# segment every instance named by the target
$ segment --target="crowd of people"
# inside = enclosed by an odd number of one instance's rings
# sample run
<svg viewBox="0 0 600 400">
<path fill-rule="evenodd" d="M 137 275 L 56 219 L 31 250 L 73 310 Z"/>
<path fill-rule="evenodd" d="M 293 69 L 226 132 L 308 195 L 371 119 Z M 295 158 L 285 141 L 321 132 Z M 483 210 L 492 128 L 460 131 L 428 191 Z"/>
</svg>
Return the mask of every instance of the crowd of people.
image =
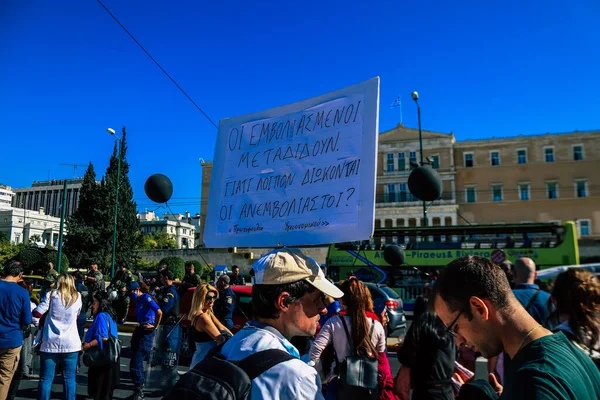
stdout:
<svg viewBox="0 0 600 400">
<path fill-rule="evenodd" d="M 169 266 L 160 266 L 160 283 L 152 287 L 122 267 L 107 288 L 96 264 L 91 265 L 88 275 L 58 273 L 49 265 L 48 283 L 36 299 L 29 284 L 22 279 L 23 267 L 17 260 L 6 262 L 0 286 L 0 399 L 15 398 L 21 379 L 32 374 L 32 359 L 39 354 L 40 370 L 37 399 L 49 399 L 55 375 L 62 374 L 64 399 L 75 399 L 77 373 L 82 362 L 88 366 L 88 395 L 95 399 L 112 399 L 120 379 L 120 364 L 118 323 L 126 318 L 131 298 L 135 303 L 137 325 L 131 337 L 129 370 L 136 400 L 144 399 L 148 367 L 157 356 L 157 342 L 161 353 L 173 355 L 153 364 L 160 367 L 167 399 L 186 398 L 216 398 L 220 387 L 243 389 L 246 384 L 252 399 L 462 399 L 600 399 L 600 283 L 593 273 L 574 267 L 560 274 L 547 293 L 536 284 L 536 265 L 529 257 L 498 265 L 478 256 L 463 257 L 448 264 L 427 287 L 416 308 L 413 321 L 397 353 L 401 370 L 391 372 L 386 341 L 386 314 L 376 315 L 369 289 L 353 275 L 337 286 L 327 279 L 317 263 L 299 251 L 283 248 L 268 253 L 253 264 L 252 319 L 234 335 L 232 315 L 237 301 L 229 284 L 243 282 L 238 270 L 231 276 L 221 275 L 214 286 L 201 282 L 191 265 L 186 265 L 186 276 L 177 290 Z M 193 287 L 193 297 L 188 317 L 191 323 L 187 337 L 194 351 L 188 373 L 180 379 L 176 371 L 182 336 L 179 304 L 181 295 Z M 489 379 L 476 381 L 469 361 L 480 355 L 488 359 Z M 87 313 L 93 319 L 85 331 Z"/>
</svg>

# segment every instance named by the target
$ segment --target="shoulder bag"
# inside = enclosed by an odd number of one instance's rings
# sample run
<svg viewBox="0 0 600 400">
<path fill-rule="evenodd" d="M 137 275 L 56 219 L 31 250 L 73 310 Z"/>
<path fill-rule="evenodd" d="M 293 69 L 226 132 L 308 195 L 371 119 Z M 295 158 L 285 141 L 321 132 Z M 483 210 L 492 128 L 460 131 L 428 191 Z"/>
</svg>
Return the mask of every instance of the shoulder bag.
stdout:
<svg viewBox="0 0 600 400">
<path fill-rule="evenodd" d="M 361 392 L 360 399 L 378 398 L 378 359 L 374 357 L 359 356 L 353 344 L 351 335 L 346 324 L 344 316 L 340 316 L 350 349 L 350 355 L 340 362 L 335 355 L 338 366 L 339 377 L 337 385 L 337 398 L 341 399 L 352 398 Z M 374 329 L 374 321 L 372 320 L 371 328 L 369 334 L 369 338 L 371 337 Z"/>
<path fill-rule="evenodd" d="M 102 342 L 102 348 L 98 345 L 86 351 L 83 356 L 83 362 L 88 367 L 100 367 L 107 366 L 118 361 L 122 345 L 121 341 L 110 333 L 110 325 L 111 317 L 108 315 L 108 340 Z"/>
</svg>

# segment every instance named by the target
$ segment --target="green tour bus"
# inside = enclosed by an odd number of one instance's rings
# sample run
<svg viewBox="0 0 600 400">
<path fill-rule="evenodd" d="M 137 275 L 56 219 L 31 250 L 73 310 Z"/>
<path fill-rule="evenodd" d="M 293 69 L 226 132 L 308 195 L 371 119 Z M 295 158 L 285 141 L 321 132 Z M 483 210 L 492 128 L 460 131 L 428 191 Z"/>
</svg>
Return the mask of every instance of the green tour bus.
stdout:
<svg viewBox="0 0 600 400">
<path fill-rule="evenodd" d="M 342 280 L 353 275 L 366 282 L 384 283 L 396 290 L 405 302 L 405 308 L 410 310 L 414 301 L 423 291 L 424 284 L 432 280 L 433 273 L 457 258 L 468 255 L 476 255 L 489 258 L 498 264 L 506 260 L 513 262 L 520 257 L 528 257 L 534 260 L 539 269 L 543 269 L 558 266 L 579 264 L 579 254 L 575 222 L 567 222 L 563 224 L 548 223 L 413 227 L 376 228 L 370 241 L 340 243 L 330 245 L 327 258 L 327 275 L 335 281 Z M 403 265 L 389 265 L 384 259 L 384 249 L 386 244 L 398 244 L 404 247 L 405 261 Z"/>
</svg>

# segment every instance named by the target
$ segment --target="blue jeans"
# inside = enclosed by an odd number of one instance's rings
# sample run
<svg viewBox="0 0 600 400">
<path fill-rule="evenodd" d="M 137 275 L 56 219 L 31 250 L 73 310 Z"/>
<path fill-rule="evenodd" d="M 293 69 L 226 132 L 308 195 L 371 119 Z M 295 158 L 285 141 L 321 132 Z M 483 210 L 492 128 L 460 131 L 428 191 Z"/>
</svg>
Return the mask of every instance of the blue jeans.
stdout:
<svg viewBox="0 0 600 400">
<path fill-rule="evenodd" d="M 132 335 L 131 344 L 131 348 L 130 371 L 132 380 L 136 388 L 140 387 L 144 384 L 145 376 L 144 361 L 148 360 L 149 355 L 152 349 L 155 334 L 155 330 L 149 331 L 138 325 L 135 329 Z"/>
<path fill-rule="evenodd" d="M 51 389 L 55 374 L 55 368 L 58 363 L 62 363 L 62 369 L 64 392 L 64 396 L 65 400 L 75 400 L 76 396 L 76 371 L 78 356 L 79 352 L 65 353 L 53 353 L 41 352 L 41 365 L 40 380 L 38 390 L 39 391 L 38 400 L 49 400 L 51 395 Z"/>
</svg>

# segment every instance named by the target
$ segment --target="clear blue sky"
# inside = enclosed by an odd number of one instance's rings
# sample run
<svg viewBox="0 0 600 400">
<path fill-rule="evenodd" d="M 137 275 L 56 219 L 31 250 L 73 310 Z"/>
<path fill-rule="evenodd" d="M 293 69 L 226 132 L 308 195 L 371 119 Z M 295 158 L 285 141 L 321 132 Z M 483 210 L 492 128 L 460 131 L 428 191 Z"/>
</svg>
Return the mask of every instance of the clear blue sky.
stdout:
<svg viewBox="0 0 600 400">
<path fill-rule="evenodd" d="M 559 1 L 555 0 L 509 1 L 494 4 L 484 1 L 362 1 L 352 0 L 286 1 L 104 0 L 106 5 L 215 121 L 308 98 L 377 76 L 381 77 L 380 131 L 391 129 L 399 122 L 398 110 L 388 107 L 398 95 L 402 95 L 404 124 L 416 127 L 416 109 L 409 96 L 414 89 L 420 93 L 424 129 L 456 133 L 458 139 L 579 130 L 600 128 L 600 3 L 596 0 Z M 29 186 L 33 180 L 58 179 L 72 176 L 72 169 L 57 166 L 61 163 L 87 164 L 91 160 L 100 174 L 105 170 L 114 143 L 105 128 L 127 126 L 132 186 L 140 209 L 152 206 L 142 190 L 146 178 L 157 171 L 168 175 L 174 183 L 173 210 L 199 212 L 201 172 L 198 158 L 212 159 L 217 132 L 94 0 L 1 0 L 0 5 L 0 107 L 2 160 L 0 182 L 15 187 Z"/>
</svg>

